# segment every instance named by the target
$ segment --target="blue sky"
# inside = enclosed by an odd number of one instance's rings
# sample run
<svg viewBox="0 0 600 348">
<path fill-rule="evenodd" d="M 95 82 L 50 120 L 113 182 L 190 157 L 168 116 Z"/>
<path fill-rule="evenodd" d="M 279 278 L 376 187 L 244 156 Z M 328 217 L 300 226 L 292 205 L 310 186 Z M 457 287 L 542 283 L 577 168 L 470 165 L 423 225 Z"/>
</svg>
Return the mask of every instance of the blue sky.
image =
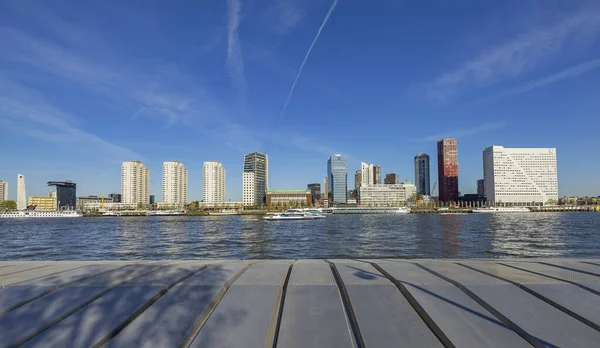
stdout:
<svg viewBox="0 0 600 348">
<path fill-rule="evenodd" d="M 190 199 L 202 199 L 202 162 L 213 159 L 223 163 L 227 171 L 227 197 L 240 200 L 243 153 L 262 151 L 270 156 L 270 188 L 277 189 L 305 188 L 307 183 L 323 181 L 328 156 L 338 152 L 349 156 L 349 180 L 362 161 L 381 165 L 382 173 L 395 172 L 413 181 L 413 156 L 420 151 L 432 156 L 432 184 L 437 181 L 436 140 L 445 136 L 458 138 L 460 192 L 475 192 L 476 180 L 482 176 L 482 149 L 493 144 L 509 147 L 557 147 L 560 194 L 600 195 L 598 139 L 600 128 L 600 3 L 596 1 L 483 1 L 479 0 L 449 1 L 210 0 L 202 1 L 32 1 L 7 0 L 0 2 L 0 180 L 9 181 L 10 197 L 15 198 L 17 172 L 26 175 L 28 195 L 46 194 L 45 181 L 71 179 L 78 183 L 78 195 L 105 194 L 120 190 L 120 162 L 141 159 L 151 170 L 151 190 L 160 200 L 161 162 L 177 158 L 189 169 Z"/>
</svg>

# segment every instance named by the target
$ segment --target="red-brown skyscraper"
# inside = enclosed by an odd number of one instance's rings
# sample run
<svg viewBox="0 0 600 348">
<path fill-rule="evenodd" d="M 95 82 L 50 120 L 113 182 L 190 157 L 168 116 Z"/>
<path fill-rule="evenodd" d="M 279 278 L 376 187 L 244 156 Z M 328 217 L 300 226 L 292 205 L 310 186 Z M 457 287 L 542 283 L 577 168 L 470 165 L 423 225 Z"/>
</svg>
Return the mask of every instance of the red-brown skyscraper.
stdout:
<svg viewBox="0 0 600 348">
<path fill-rule="evenodd" d="M 439 140 L 437 144 L 438 158 L 438 174 L 439 200 L 442 202 L 447 202 L 458 201 L 458 164 L 457 143 L 456 139 L 445 139 Z"/>
</svg>

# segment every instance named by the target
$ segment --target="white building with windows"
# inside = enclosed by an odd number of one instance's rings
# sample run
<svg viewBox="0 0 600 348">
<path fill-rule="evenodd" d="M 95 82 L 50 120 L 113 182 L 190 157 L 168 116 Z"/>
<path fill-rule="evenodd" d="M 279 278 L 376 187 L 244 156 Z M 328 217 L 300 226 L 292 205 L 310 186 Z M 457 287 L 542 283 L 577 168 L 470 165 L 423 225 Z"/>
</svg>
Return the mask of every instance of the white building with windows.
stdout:
<svg viewBox="0 0 600 348">
<path fill-rule="evenodd" d="M 149 204 L 149 198 L 150 176 L 149 170 L 141 161 L 130 161 L 122 163 L 121 183 L 122 197 L 122 203 L 145 204 Z"/>
<path fill-rule="evenodd" d="M 224 203 L 226 200 L 226 171 L 221 163 L 214 161 L 204 162 L 203 173 L 203 200 L 205 204 L 220 203 Z"/>
<path fill-rule="evenodd" d="M 0 204 L 5 201 L 8 200 L 8 183 L 0 180 Z"/>
<path fill-rule="evenodd" d="M 363 162 L 361 164 L 361 186 L 364 185 L 368 185 L 375 184 L 374 169 L 374 165 Z"/>
<path fill-rule="evenodd" d="M 407 202 L 416 192 L 416 187 L 413 183 L 405 182 L 400 184 L 372 184 L 362 185 L 359 190 L 360 204 L 362 206 L 379 206 L 383 207 L 396 206 L 401 206 L 407 203 Z"/>
<path fill-rule="evenodd" d="M 558 201 L 558 186 L 556 148 L 505 148 L 501 146 L 491 146 L 483 150 L 484 190 L 490 205 L 505 206 L 536 206 Z"/>
<path fill-rule="evenodd" d="M 187 203 L 188 195 L 188 172 L 183 163 L 175 160 L 172 161 L 164 162 L 162 168 L 162 203 L 170 205 L 184 205 Z"/>
<path fill-rule="evenodd" d="M 256 205 L 257 203 L 255 183 L 255 172 L 243 172 L 243 192 L 242 201 L 244 206 L 249 206 Z"/>
</svg>

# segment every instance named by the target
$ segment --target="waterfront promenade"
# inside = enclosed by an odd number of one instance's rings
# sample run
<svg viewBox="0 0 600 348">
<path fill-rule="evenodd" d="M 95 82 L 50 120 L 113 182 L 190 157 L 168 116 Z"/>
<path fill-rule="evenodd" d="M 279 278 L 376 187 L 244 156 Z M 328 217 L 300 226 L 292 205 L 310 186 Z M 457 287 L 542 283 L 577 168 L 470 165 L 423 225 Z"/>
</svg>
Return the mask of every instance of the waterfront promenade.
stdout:
<svg viewBox="0 0 600 348">
<path fill-rule="evenodd" d="M 330 347 L 525 347 L 593 347 L 600 343 L 600 260 L 588 259 L 406 260 L 391 259 L 361 260 L 335 260 L 155 261 L 150 262 L 92 261 L 55 262 L 49 261 L 0 262 L 0 347 L 22 346 L 27 347 Z"/>
</svg>

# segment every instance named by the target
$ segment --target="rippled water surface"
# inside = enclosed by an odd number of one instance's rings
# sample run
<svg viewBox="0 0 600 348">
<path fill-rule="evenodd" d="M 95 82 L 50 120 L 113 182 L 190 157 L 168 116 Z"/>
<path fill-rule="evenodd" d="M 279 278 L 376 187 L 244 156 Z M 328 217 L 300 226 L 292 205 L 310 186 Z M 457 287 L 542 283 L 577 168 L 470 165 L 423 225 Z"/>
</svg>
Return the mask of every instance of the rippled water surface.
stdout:
<svg viewBox="0 0 600 348">
<path fill-rule="evenodd" d="M 74 260 L 123 259 L 186 259 L 209 258 L 249 259 L 288 258 L 372 258 L 391 257 L 457 258 L 546 257 L 600 257 L 600 213 L 532 213 L 528 214 L 401 215 L 331 215 L 321 221 L 266 221 L 254 216 L 160 217 L 105 217 L 101 218 L 0 220 L 0 260 Z"/>
</svg>

